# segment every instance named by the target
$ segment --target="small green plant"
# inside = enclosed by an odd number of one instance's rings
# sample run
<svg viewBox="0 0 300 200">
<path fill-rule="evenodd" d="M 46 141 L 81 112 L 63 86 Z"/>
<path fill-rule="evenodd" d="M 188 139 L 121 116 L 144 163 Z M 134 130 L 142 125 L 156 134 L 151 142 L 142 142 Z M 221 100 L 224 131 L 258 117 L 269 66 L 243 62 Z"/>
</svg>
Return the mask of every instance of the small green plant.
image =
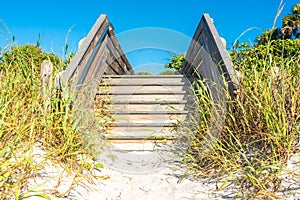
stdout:
<svg viewBox="0 0 300 200">
<path fill-rule="evenodd" d="M 185 60 L 185 54 L 181 54 L 179 55 L 173 55 L 172 59 L 169 61 L 170 62 L 166 64 L 165 67 L 168 68 L 172 69 L 178 72 L 180 72 L 181 67 L 182 67 Z"/>
</svg>

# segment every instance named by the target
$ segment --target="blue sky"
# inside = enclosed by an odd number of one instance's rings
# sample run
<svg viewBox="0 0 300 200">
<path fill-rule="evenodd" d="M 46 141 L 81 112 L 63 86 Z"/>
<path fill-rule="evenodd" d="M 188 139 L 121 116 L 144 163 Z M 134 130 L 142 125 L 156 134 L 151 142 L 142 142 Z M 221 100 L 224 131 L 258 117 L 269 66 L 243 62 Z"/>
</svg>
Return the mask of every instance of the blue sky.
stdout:
<svg viewBox="0 0 300 200">
<path fill-rule="evenodd" d="M 100 14 L 107 14 L 115 29 L 115 33 L 120 37 L 120 42 L 132 63 L 137 71 L 151 70 L 150 64 L 154 66 L 152 72 L 155 73 L 164 70 L 162 66 L 171 57 L 173 53 L 182 53 L 187 51 L 188 41 L 193 35 L 196 28 L 203 13 L 208 13 L 214 19 L 215 25 L 220 35 L 227 40 L 227 48 L 246 30 L 250 28 L 255 28 L 242 36 L 240 40 L 251 42 L 265 29 L 272 27 L 274 18 L 279 6 L 280 0 L 187 0 L 153 0 L 149 1 L 137 0 L 93 0 L 77 1 L 49 0 L 40 1 L 36 0 L 17 0 L 13 1 L 5 1 L 1 2 L 0 13 L 0 18 L 7 26 L 11 35 L 14 35 L 18 45 L 27 43 L 35 44 L 40 34 L 41 38 L 41 47 L 47 51 L 53 51 L 59 55 L 63 55 L 63 49 L 67 39 L 70 47 L 68 52 L 75 52 L 77 49 L 77 44 L 79 40 L 87 35 L 96 20 Z M 276 26 L 280 26 L 282 16 L 288 14 L 295 3 L 300 3 L 299 0 L 284 0 L 285 6 L 277 22 Z M 7 39 L 11 38 L 1 23 L 0 26 L 0 47 L 4 47 L 7 43 Z M 141 36 L 141 40 L 147 41 L 147 44 L 139 48 L 131 46 L 137 38 Z M 163 37 L 157 37 L 156 32 L 166 35 Z"/>
</svg>

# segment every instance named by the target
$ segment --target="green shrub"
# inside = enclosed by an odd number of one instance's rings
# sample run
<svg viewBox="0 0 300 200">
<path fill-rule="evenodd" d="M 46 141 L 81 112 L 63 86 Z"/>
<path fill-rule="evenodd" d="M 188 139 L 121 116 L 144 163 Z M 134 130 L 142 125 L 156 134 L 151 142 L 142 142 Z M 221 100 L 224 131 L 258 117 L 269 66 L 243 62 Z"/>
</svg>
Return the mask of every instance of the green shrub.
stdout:
<svg viewBox="0 0 300 200">
<path fill-rule="evenodd" d="M 18 66 L 22 69 L 22 73 L 25 77 L 30 76 L 39 76 L 40 72 L 40 66 L 44 59 L 50 60 L 54 66 L 54 74 L 66 68 L 67 64 L 70 62 L 74 55 L 72 52 L 68 57 L 66 61 L 64 61 L 55 54 L 51 53 L 44 52 L 41 48 L 35 45 L 26 44 L 21 46 L 12 46 L 10 50 L 3 53 L 2 59 L 0 62 L 0 67 L 3 71 L 10 70 L 16 70 L 14 66 Z"/>
<path fill-rule="evenodd" d="M 181 54 L 179 55 L 173 55 L 172 59 L 169 61 L 170 62 L 166 64 L 165 67 L 168 68 L 172 69 L 178 72 L 180 72 L 181 67 L 182 67 L 185 60 L 185 54 Z"/>
<path fill-rule="evenodd" d="M 238 44 L 235 50 L 231 51 L 230 53 L 235 69 L 241 70 L 245 70 L 249 69 L 250 70 L 254 67 L 259 70 L 269 66 L 270 67 L 281 67 L 282 63 L 287 59 L 296 57 L 300 57 L 300 39 L 290 40 L 292 39 L 283 40 L 279 40 L 274 40 L 270 41 L 267 45 L 261 45 L 257 44 L 252 47 L 245 43 Z M 268 62 L 267 64 L 266 66 L 266 62 Z"/>
</svg>

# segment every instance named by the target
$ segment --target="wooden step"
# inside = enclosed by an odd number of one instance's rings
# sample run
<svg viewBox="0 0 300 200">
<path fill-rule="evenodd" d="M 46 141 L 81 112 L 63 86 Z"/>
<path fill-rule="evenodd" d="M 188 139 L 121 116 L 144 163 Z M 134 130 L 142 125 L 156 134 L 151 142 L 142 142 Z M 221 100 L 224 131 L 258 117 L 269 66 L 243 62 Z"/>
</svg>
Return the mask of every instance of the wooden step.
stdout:
<svg viewBox="0 0 300 200">
<path fill-rule="evenodd" d="M 111 79 L 128 78 L 153 78 L 151 79 L 156 78 L 166 79 L 169 78 L 182 78 L 185 76 L 181 75 L 105 75 L 101 77 L 104 79 Z"/>
<path fill-rule="evenodd" d="M 115 100 L 128 101 L 149 101 L 150 99 L 153 101 L 167 101 L 165 102 L 172 101 L 181 101 L 185 99 L 185 95 L 184 92 L 182 92 L 175 94 L 168 94 L 164 93 L 158 94 L 154 92 L 150 93 L 138 94 L 135 93 L 133 94 L 119 93 L 112 94 L 106 95 L 108 96 L 104 95 L 102 97 L 98 96 L 96 97 L 100 99 L 103 98 L 103 99 L 108 98 L 109 95 L 109 99 L 113 102 L 117 101 Z"/>
<path fill-rule="evenodd" d="M 108 140 L 116 142 L 128 141 L 132 141 L 133 143 L 137 142 L 142 143 L 149 143 L 150 141 L 155 142 L 157 142 L 162 141 L 160 142 L 166 141 L 170 141 L 168 142 L 175 140 L 173 139 L 177 139 L 173 136 L 152 136 L 147 137 L 143 136 L 124 136 L 116 136 L 118 137 L 111 135 L 105 135 L 105 139 Z"/>
<path fill-rule="evenodd" d="M 153 122 L 149 123 L 145 122 L 131 122 L 133 121 L 125 122 L 113 122 L 111 125 L 111 127 L 141 127 L 145 128 L 150 127 L 174 127 L 177 121 L 175 120 L 167 120 L 164 122 Z"/>
<path fill-rule="evenodd" d="M 115 115 L 181 115 L 188 114 L 188 112 L 186 111 L 142 111 L 144 110 L 140 111 L 141 110 L 137 111 L 133 111 L 129 110 L 130 111 L 123 112 L 113 111 L 109 112 Z"/>
<path fill-rule="evenodd" d="M 173 144 L 173 140 L 169 139 L 152 139 L 134 138 L 121 138 L 117 139 L 107 139 L 113 146 L 114 147 L 110 150 L 113 151 L 124 151 L 128 152 L 151 151 L 156 151 L 161 148 L 162 145 L 171 145 Z M 170 149 L 166 147 L 165 149 Z"/>
<path fill-rule="evenodd" d="M 149 91 L 110 91 L 106 92 L 100 91 L 95 94 L 98 95 L 103 95 L 101 94 L 108 95 L 154 95 L 158 94 L 159 95 L 163 94 L 164 95 L 169 95 L 184 94 L 187 92 L 183 91 L 159 91 L 151 90 Z"/>
<path fill-rule="evenodd" d="M 137 104 L 149 105 L 153 104 L 156 105 L 163 105 L 180 104 L 185 104 L 188 102 L 185 100 L 168 100 L 168 101 L 157 99 L 152 100 L 154 99 L 140 100 L 136 100 L 128 99 L 130 100 L 117 99 L 113 100 L 109 99 L 102 99 L 102 101 L 107 101 L 108 104 L 119 105 L 128 104 L 132 105 Z M 96 96 L 96 101 L 99 97 L 101 96 Z"/>
<path fill-rule="evenodd" d="M 175 133 L 175 131 L 172 131 L 169 127 L 165 128 L 160 127 L 155 130 L 149 129 L 151 128 L 137 127 L 119 127 L 117 128 L 112 128 L 109 133 L 106 133 L 104 134 L 105 138 L 112 138 L 116 139 L 121 138 L 133 138 L 154 139 L 159 138 L 157 139 L 168 138 L 173 138 Z"/>
<path fill-rule="evenodd" d="M 131 114 L 121 113 L 117 113 L 113 115 L 115 117 L 113 117 L 116 122 L 123 123 L 146 123 L 165 122 L 172 122 L 182 121 L 186 118 L 187 114 L 188 113 L 172 114 L 156 114 L 158 113 L 150 114 Z"/>
<path fill-rule="evenodd" d="M 169 145 L 173 145 L 175 139 L 170 137 L 166 138 L 163 137 L 159 138 L 153 138 L 133 137 L 125 137 L 111 138 L 107 137 L 106 140 L 110 142 L 113 146 L 113 151 L 125 151 L 129 152 L 136 151 L 134 152 L 143 151 L 157 151 L 158 149 L 162 149 L 162 146 Z M 170 148 L 167 146 L 164 149 L 166 150 Z"/>
<path fill-rule="evenodd" d="M 159 136 L 169 136 L 173 135 L 176 131 L 176 129 L 172 126 L 165 127 L 161 126 L 155 127 L 153 125 L 151 126 L 146 127 L 138 126 L 118 126 L 110 127 L 110 129 L 104 134 L 123 136 L 136 136 L 140 137 Z"/>
<path fill-rule="evenodd" d="M 175 104 L 174 103 L 170 104 L 155 104 L 147 103 L 143 104 L 141 103 L 137 104 L 129 103 L 124 102 L 123 104 L 117 104 L 115 103 L 107 105 L 107 108 L 113 113 L 120 112 L 124 113 L 125 112 L 136 112 L 140 111 L 144 112 L 161 111 L 165 112 L 168 111 L 183 111 L 185 108 L 185 104 L 181 103 Z"/>
<path fill-rule="evenodd" d="M 103 79 L 101 84 L 104 85 L 113 85 L 118 84 L 116 85 L 125 84 L 130 84 L 141 85 L 145 84 L 150 85 L 162 85 L 175 84 L 179 84 L 180 82 L 184 83 L 187 82 L 181 75 L 167 76 L 139 76 L 133 75 L 131 76 L 118 76 L 106 77 Z"/>
<path fill-rule="evenodd" d="M 172 140 L 176 134 L 176 126 L 180 121 L 184 121 L 187 116 L 188 112 L 184 110 L 187 102 L 186 100 L 187 82 L 182 75 L 150 76 L 124 75 L 126 76 L 113 75 L 115 76 L 104 76 L 99 87 L 99 91 L 96 96 L 96 100 L 108 105 L 105 106 L 106 111 L 110 113 L 114 120 L 111 124 L 109 130 L 104 134 L 106 139 L 113 143 L 139 143 L 147 141 L 154 142 L 162 140 Z"/>
<path fill-rule="evenodd" d="M 154 82 L 143 82 L 142 84 L 138 82 L 123 82 L 119 82 L 105 83 L 106 80 L 103 80 L 100 84 L 99 86 L 105 87 L 110 86 L 172 86 L 183 86 L 186 84 L 183 82 L 164 82 L 160 83 Z"/>
<path fill-rule="evenodd" d="M 150 91 L 162 92 L 169 93 L 173 93 L 179 91 L 184 91 L 184 86 L 182 85 L 165 86 L 155 85 L 146 85 L 148 86 L 142 85 L 129 86 L 127 85 L 123 85 L 121 86 L 108 86 L 110 87 L 104 86 L 98 88 L 98 95 L 100 92 L 100 94 L 104 93 L 106 94 L 111 92 L 116 93 L 123 92 L 134 93 Z"/>
</svg>

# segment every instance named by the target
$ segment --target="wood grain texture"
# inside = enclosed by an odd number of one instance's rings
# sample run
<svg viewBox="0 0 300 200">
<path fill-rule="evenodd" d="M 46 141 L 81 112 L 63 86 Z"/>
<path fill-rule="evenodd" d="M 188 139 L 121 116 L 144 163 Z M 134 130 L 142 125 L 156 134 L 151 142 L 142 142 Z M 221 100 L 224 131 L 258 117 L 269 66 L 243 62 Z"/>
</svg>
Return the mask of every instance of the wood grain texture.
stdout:
<svg viewBox="0 0 300 200">
<path fill-rule="evenodd" d="M 127 74 L 134 74 L 134 71 L 126 56 L 121 47 L 116 36 L 112 30 L 109 30 L 108 34 L 110 37 L 113 45 L 115 49 L 118 53 L 119 54 L 121 59 L 125 64 L 124 68 L 123 69 L 126 73 Z"/>
<path fill-rule="evenodd" d="M 97 44 L 97 39 L 99 39 L 101 34 L 102 34 L 101 30 L 103 31 L 105 26 L 108 24 L 108 20 L 106 15 L 101 15 L 96 22 L 82 44 L 69 64 L 66 69 L 65 72 L 62 77 L 62 83 L 65 85 L 70 84 L 71 87 L 75 87 L 76 83 L 77 85 L 78 78 L 81 74 L 79 73 L 82 72 L 84 67 L 88 60 L 88 59 L 92 53 L 93 50 Z"/>
<path fill-rule="evenodd" d="M 103 74 L 110 75 L 110 74 L 114 75 L 134 74 L 133 70 L 116 37 L 114 33 L 114 29 L 112 25 L 109 21 L 106 15 L 101 15 L 97 20 L 90 31 L 85 39 L 81 41 L 81 45 L 79 45 L 79 48 L 74 57 L 71 61 L 62 75 L 61 80 L 62 85 L 68 86 L 73 90 L 78 91 L 77 92 L 83 88 L 93 93 L 93 96 L 96 92 L 95 88 L 97 87 L 95 83 L 99 83 Z"/>
<path fill-rule="evenodd" d="M 235 71 L 231 62 L 230 57 L 214 25 L 212 20 L 208 14 L 204 14 L 201 20 L 193 37 L 193 39 L 189 47 L 188 52 L 186 56 L 186 60 L 183 65 L 181 73 L 189 77 L 193 76 L 198 73 L 205 79 L 210 80 L 216 83 L 221 84 L 217 75 L 218 73 L 220 76 L 224 75 L 228 84 L 228 88 L 230 93 L 234 98 L 234 92 L 238 84 L 235 78 Z M 206 59 L 206 60 L 210 59 L 215 63 L 209 66 L 200 64 Z M 205 58 L 209 56 L 211 58 Z"/>
</svg>

